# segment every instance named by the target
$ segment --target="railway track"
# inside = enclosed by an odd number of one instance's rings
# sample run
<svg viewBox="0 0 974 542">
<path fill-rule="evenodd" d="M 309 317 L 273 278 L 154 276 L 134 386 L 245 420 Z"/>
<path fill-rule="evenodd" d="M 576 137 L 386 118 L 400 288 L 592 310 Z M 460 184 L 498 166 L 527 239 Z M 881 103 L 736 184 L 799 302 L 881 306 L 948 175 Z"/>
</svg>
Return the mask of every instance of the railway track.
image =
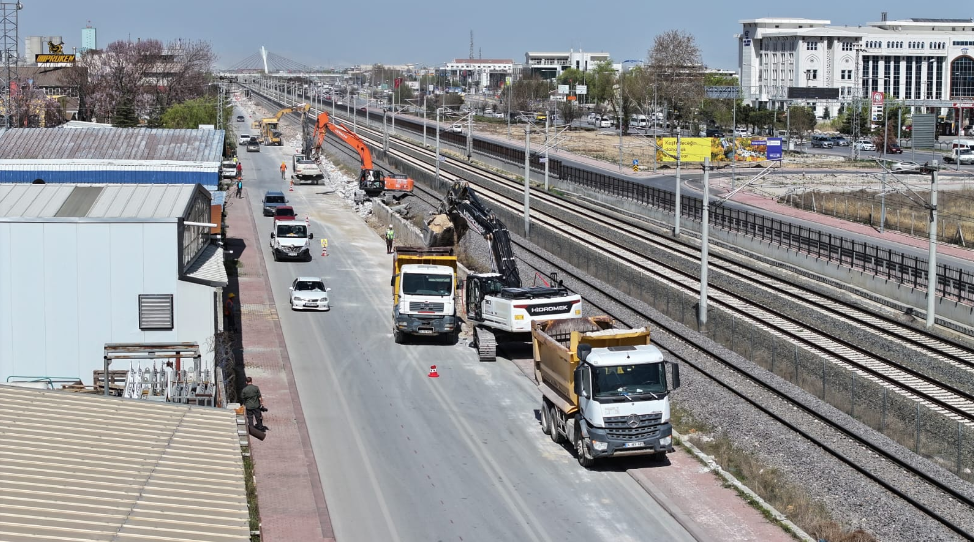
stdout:
<svg viewBox="0 0 974 542">
<path fill-rule="evenodd" d="M 823 450 L 963 538 L 974 539 L 974 534 L 939 509 L 945 498 L 974 510 L 974 499 L 838 422 L 820 414 L 812 407 L 785 394 L 758 375 L 751 374 L 725 359 L 701 341 L 686 337 L 670 320 L 657 318 L 631 309 L 631 300 L 598 284 L 585 276 L 551 262 L 562 276 L 570 276 L 578 283 L 614 302 L 614 306 L 599 306 L 600 311 L 631 327 L 642 325 L 637 319 L 651 322 L 664 348 L 669 341 L 684 343 L 730 370 L 738 373 L 821 424 L 907 473 L 915 487 L 901 480 L 891 481 L 838 450 L 834 446 L 781 415 L 778 411 L 734 386 L 715 378 L 715 383 Z M 974 397 L 911 369 L 879 358 L 855 345 L 834 337 L 828 337 L 785 314 L 758 306 L 732 292 L 711 288 L 711 300 L 720 307 L 748 318 L 756 325 L 818 352 L 834 363 L 859 372 L 865 377 L 892 387 L 952 419 L 971 424 L 974 420 Z M 974 371 L 974 357 L 961 344 L 908 328 L 889 318 L 863 311 L 851 303 L 835 300 L 757 269 L 738 270 L 735 263 L 713 258 L 712 267 L 742 280 L 760 273 L 765 290 L 781 292 L 808 301 L 809 306 L 832 315 L 841 314 L 844 321 L 880 333 L 884 337 L 968 371 Z M 621 262 L 634 266 L 678 289 L 694 293 L 700 288 L 697 278 L 674 267 L 651 261 L 622 243 L 568 221 L 547 215 L 540 209 L 532 215 L 535 222 L 571 235 L 576 240 L 610 253 Z M 599 208 L 601 225 L 620 229 L 634 238 L 638 236 L 655 251 L 664 250 L 683 257 L 699 256 L 699 248 L 686 243 L 675 243 L 656 228 L 607 214 Z M 533 205 L 555 205 L 575 218 L 588 220 L 595 209 L 555 197 L 541 190 L 532 190 Z M 522 188 L 515 181 L 447 157 L 446 163 L 466 171 L 474 178 L 484 178 L 508 191 Z M 480 184 L 479 195 L 492 206 L 519 213 L 522 202 Z M 667 348 L 672 357 L 707 375 L 708 371 L 697 358 L 679 353 L 679 349 Z M 403 161 L 428 170 L 433 169 L 429 163 L 408 153 L 390 149 L 390 154 Z M 417 183 L 417 197 L 434 206 L 439 203 L 440 195 Z M 520 250 L 544 260 L 548 259 L 530 244 L 514 240 Z M 381 148 L 381 136 L 370 137 L 368 128 L 360 126 L 360 136 Z M 447 180 L 460 180 L 459 176 L 441 170 L 441 176 Z M 414 151 L 429 154 L 421 145 L 412 145 Z M 616 307 L 630 307 L 626 315 Z"/>
</svg>

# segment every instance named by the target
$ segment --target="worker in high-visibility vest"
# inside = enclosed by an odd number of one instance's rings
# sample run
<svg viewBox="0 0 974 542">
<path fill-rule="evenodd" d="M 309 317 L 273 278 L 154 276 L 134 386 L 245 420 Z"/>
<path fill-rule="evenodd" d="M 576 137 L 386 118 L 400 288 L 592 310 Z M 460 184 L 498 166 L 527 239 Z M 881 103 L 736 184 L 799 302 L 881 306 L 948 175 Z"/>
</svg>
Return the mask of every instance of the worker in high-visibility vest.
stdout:
<svg viewBox="0 0 974 542">
<path fill-rule="evenodd" d="M 280 168 L 282 178 L 284 180 L 287 169 L 286 162 L 282 161 Z"/>
<path fill-rule="evenodd" d="M 385 236 L 387 248 L 387 254 L 391 254 L 392 252 L 393 243 L 395 235 L 394 229 L 392 224 L 390 224 L 386 232 Z"/>
</svg>

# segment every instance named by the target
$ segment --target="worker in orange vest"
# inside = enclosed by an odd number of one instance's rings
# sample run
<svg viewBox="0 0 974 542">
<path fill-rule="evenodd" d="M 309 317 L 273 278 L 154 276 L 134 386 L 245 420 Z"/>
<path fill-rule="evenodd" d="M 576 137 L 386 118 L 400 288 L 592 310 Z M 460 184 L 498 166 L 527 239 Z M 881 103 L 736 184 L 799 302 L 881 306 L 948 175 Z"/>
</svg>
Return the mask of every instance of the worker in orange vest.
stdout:
<svg viewBox="0 0 974 542">
<path fill-rule="evenodd" d="M 284 180 L 287 169 L 286 162 L 282 161 L 280 168 L 282 178 Z"/>
</svg>

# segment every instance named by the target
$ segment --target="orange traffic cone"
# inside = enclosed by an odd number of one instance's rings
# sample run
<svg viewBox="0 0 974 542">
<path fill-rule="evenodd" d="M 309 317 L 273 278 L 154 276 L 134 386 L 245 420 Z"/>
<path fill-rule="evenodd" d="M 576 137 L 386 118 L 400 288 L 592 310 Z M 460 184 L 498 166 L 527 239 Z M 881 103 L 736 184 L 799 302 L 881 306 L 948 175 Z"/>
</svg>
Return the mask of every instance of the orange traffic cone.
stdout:
<svg viewBox="0 0 974 542">
<path fill-rule="evenodd" d="M 289 192 L 293 192 L 293 181 L 290 181 L 289 184 Z"/>
<path fill-rule="evenodd" d="M 322 252 L 321 256 L 326 257 L 324 256 L 328 256 L 327 251 L 327 247 L 323 246 L 322 248 Z"/>
<path fill-rule="evenodd" d="M 306 216 L 306 224 L 309 225 L 310 225 L 310 216 Z"/>
<path fill-rule="evenodd" d="M 431 365 L 428 376 L 430 378 L 438 378 L 439 376 L 436 365 Z"/>
</svg>

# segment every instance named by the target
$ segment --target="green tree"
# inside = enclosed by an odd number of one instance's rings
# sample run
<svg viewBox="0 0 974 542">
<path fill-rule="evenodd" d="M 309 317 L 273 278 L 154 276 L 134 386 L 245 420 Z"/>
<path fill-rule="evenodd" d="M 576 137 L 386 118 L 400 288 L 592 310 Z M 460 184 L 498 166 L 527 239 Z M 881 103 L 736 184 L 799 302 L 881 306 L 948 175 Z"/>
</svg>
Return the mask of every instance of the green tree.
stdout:
<svg viewBox="0 0 974 542">
<path fill-rule="evenodd" d="M 790 108 L 790 128 L 793 133 L 797 134 L 800 141 L 804 141 L 809 133 L 814 129 L 817 120 L 813 110 L 810 107 L 798 106 Z"/>
<path fill-rule="evenodd" d="M 182 129 L 196 129 L 202 124 L 217 125 L 217 99 L 211 95 L 199 98 L 186 101 L 168 108 L 161 116 L 161 124 L 163 128 Z M 227 130 L 230 125 L 230 121 L 233 110 L 232 106 L 226 106 L 224 113 L 224 125 L 216 128 Z"/>
<path fill-rule="evenodd" d="M 586 77 L 588 84 L 588 94 L 590 99 L 596 104 L 612 102 L 615 98 L 616 72 L 612 64 L 611 58 L 606 61 L 598 63 L 590 75 Z"/>
<path fill-rule="evenodd" d="M 574 68 L 570 68 L 565 70 L 558 76 L 557 81 L 559 85 L 569 85 L 575 83 L 580 84 L 583 80 L 584 75 L 581 70 Z"/>
</svg>

